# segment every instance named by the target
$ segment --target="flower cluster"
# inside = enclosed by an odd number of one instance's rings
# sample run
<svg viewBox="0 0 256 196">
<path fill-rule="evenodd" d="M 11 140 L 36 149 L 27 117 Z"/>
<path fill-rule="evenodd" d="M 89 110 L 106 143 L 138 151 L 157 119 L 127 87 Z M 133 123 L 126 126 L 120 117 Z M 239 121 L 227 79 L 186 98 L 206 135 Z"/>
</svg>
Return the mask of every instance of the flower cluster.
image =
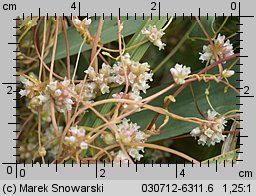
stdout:
<svg viewBox="0 0 256 196">
<path fill-rule="evenodd" d="M 49 122 L 51 121 L 50 114 L 49 96 L 45 90 L 45 84 L 44 84 L 40 82 L 32 75 L 28 76 L 32 79 L 33 79 L 34 82 L 31 81 L 22 76 L 19 77 L 19 79 L 23 85 L 25 89 L 21 89 L 19 93 L 21 96 L 21 97 L 25 96 L 28 98 L 28 102 L 27 105 L 30 110 L 31 108 L 31 111 L 37 114 L 38 114 L 38 109 L 40 106 L 41 110 L 41 117 L 43 121 Z"/>
<path fill-rule="evenodd" d="M 147 139 L 148 136 L 142 131 L 138 130 L 141 128 L 136 123 L 132 123 L 129 119 L 123 118 L 125 119 L 122 119 L 121 123 L 116 125 L 116 132 L 114 136 L 111 132 L 108 132 L 102 133 L 101 137 L 104 142 L 108 145 L 111 145 L 117 142 L 121 142 L 125 147 L 127 151 L 128 154 L 134 159 L 138 161 L 140 161 L 140 159 L 144 156 L 139 152 L 144 152 L 144 147 L 139 146 L 131 147 L 128 145 L 131 143 L 144 143 Z M 120 150 L 116 152 L 111 152 L 111 153 L 114 158 L 114 163 L 115 163 L 119 164 L 121 160 L 121 163 L 126 163 L 128 162 L 128 158 L 122 150 Z"/>
<path fill-rule="evenodd" d="M 191 72 L 190 67 L 183 66 L 182 64 L 176 64 L 175 67 L 170 69 L 170 71 L 176 84 L 184 84 L 185 82 L 185 80 Z"/>
<path fill-rule="evenodd" d="M 203 47 L 203 52 L 201 53 L 200 51 L 199 55 L 200 54 L 199 60 L 202 60 L 202 62 L 206 61 L 210 61 L 210 63 L 214 63 L 216 60 L 216 56 L 215 58 L 214 52 L 216 52 L 216 54 L 218 57 L 218 58 L 222 59 L 234 54 L 233 47 L 231 43 L 230 45 L 230 40 L 226 40 L 226 43 L 225 40 L 225 35 L 218 34 L 218 38 L 213 40 L 214 45 L 214 49 L 211 45 L 206 46 L 205 44 Z"/>
<path fill-rule="evenodd" d="M 158 30 L 155 25 L 151 26 L 150 24 L 149 27 L 142 30 L 141 33 L 145 35 L 148 39 L 151 42 L 161 50 L 167 45 L 161 41 L 162 36 L 165 34 L 162 29 Z"/>
<path fill-rule="evenodd" d="M 69 111 L 71 110 L 75 100 L 74 96 L 76 93 L 76 92 L 73 87 L 70 83 L 70 80 L 68 80 L 65 78 L 62 82 L 56 81 L 51 81 L 47 86 L 47 88 L 50 94 L 54 99 L 56 109 L 60 112 L 64 112 Z"/>
<path fill-rule="evenodd" d="M 127 74 L 128 84 L 130 88 L 130 92 L 125 96 L 124 93 L 114 94 L 113 97 L 116 98 L 123 98 L 133 100 L 137 102 L 142 99 L 140 95 L 141 90 L 144 94 L 149 87 L 148 81 L 153 81 L 153 74 L 150 70 L 150 65 L 147 63 L 141 63 L 130 59 L 130 55 L 127 53 L 122 57 L 122 62 L 118 62 L 112 67 L 103 63 L 102 67 L 98 74 L 93 67 L 89 67 L 84 73 L 88 74 L 89 83 L 87 84 L 85 96 L 89 96 L 89 98 L 94 98 L 99 90 L 102 94 L 109 93 L 109 89 L 111 84 L 116 85 L 121 85 L 125 84 L 125 73 Z M 125 104 L 124 103 L 123 107 L 128 109 L 129 105 Z M 129 106 L 132 108 L 135 106 Z"/>
<path fill-rule="evenodd" d="M 75 127 L 71 127 L 68 132 L 68 136 L 65 137 L 65 143 L 66 145 L 74 148 L 78 147 L 83 150 L 88 148 L 88 144 L 84 141 L 83 141 L 85 136 L 85 132 L 86 133 L 84 129 L 82 128 L 78 128 L 77 126 Z"/>
<path fill-rule="evenodd" d="M 25 89 L 21 89 L 19 93 L 21 96 L 21 97 L 25 96 L 29 97 L 33 97 L 34 87 L 35 87 L 34 83 L 30 81 L 23 76 L 20 76 L 19 78 L 20 82 L 24 85 Z"/>
<path fill-rule="evenodd" d="M 131 121 L 125 118 L 121 121 L 121 123 L 117 125 L 116 141 L 120 141 L 121 142 L 125 145 L 133 142 L 137 143 L 141 143 L 145 142 L 147 138 L 145 133 L 139 130 L 141 128 L 136 123 L 128 122 Z M 127 147 L 127 151 L 130 156 L 135 159 L 135 160 L 140 161 L 141 157 L 144 155 L 140 154 L 140 151 L 144 152 L 144 148 L 139 146 L 135 146 L 137 147 Z M 120 152 L 118 152 L 118 153 L 120 156 Z"/>
<path fill-rule="evenodd" d="M 123 57 L 122 61 L 124 64 L 123 66 L 121 62 L 117 62 L 117 64 L 114 64 L 113 67 L 110 78 L 109 77 L 110 82 L 113 82 L 120 85 L 125 83 L 125 74 L 124 76 L 125 71 L 126 71 L 128 79 L 128 83 L 131 88 L 132 92 L 137 92 L 142 91 L 146 94 L 146 90 L 151 86 L 148 85 L 148 81 L 153 81 L 152 77 L 153 75 L 150 70 L 150 65 L 147 63 L 141 63 L 130 59 L 130 56 L 127 52 Z"/>
<path fill-rule="evenodd" d="M 210 123 L 204 123 L 199 127 L 196 128 L 192 130 L 190 134 L 194 137 L 197 138 L 198 136 L 198 144 L 200 144 L 204 146 L 205 144 L 209 146 L 214 145 L 216 144 L 214 143 L 220 143 L 220 142 L 225 140 L 225 135 L 221 134 L 224 130 L 225 125 L 226 121 L 224 117 L 221 116 L 215 111 L 208 110 L 208 115 L 207 120 L 212 121 L 214 122 Z"/>
<path fill-rule="evenodd" d="M 96 72 L 94 68 L 90 66 L 85 72 L 87 75 L 88 73 L 88 77 L 91 82 L 91 86 L 90 88 L 93 93 L 96 89 L 98 89 L 100 90 L 102 94 L 109 93 L 109 79 L 111 71 L 112 71 L 110 66 L 104 63 L 103 62 L 102 67 L 99 71 L 99 73 Z"/>
</svg>

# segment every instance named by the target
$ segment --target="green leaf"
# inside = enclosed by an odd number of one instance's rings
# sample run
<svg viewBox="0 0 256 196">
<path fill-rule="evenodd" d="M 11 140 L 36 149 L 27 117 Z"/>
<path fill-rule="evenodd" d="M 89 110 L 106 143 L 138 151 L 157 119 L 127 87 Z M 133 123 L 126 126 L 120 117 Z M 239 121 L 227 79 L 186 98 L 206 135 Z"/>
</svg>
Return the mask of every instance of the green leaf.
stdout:
<svg viewBox="0 0 256 196">
<path fill-rule="evenodd" d="M 233 164 L 236 163 L 237 158 L 238 154 L 236 153 L 240 151 L 240 149 L 236 149 L 232 151 L 230 151 L 228 152 L 217 156 L 209 159 L 202 162 L 202 164 L 208 164 L 208 160 L 209 162 L 209 164 L 215 164 L 217 160 L 218 165 L 219 164 L 224 163 L 225 160 L 225 163 L 230 164 L 233 162 Z"/>
<path fill-rule="evenodd" d="M 230 110 L 237 109 L 236 103 L 239 103 L 239 99 L 236 94 L 233 90 L 229 89 L 227 93 L 224 93 L 224 85 L 215 82 L 211 82 L 210 94 L 209 97 L 212 104 L 216 111 L 222 114 Z M 191 92 L 189 87 L 186 87 L 176 98 L 176 102 L 169 105 L 169 111 L 175 114 L 187 117 L 195 117 L 202 118 L 199 114 L 196 108 L 192 97 Z M 160 135 L 154 135 L 148 139 L 149 142 L 156 141 L 183 134 L 188 133 L 198 125 L 196 124 L 170 119 L 167 125 L 162 128 Z M 204 114 L 210 108 L 206 100 L 204 92 L 208 85 L 203 81 L 199 82 L 194 82 L 192 86 L 200 109 Z M 155 113 L 147 110 L 147 111 L 138 112 L 129 117 L 133 122 L 137 122 L 141 126 L 141 130 L 145 129 L 155 115 Z M 165 96 L 173 94 L 177 89 L 176 88 L 161 96 L 149 103 L 152 105 L 162 107 L 164 103 Z M 166 84 L 152 89 L 147 92 L 147 96 L 154 94 L 167 86 Z M 161 114 L 156 123 L 157 127 L 158 126 L 163 123 L 165 117 Z M 232 80 L 230 81 L 233 85 L 238 86 L 238 84 L 235 80 L 237 76 L 233 76 Z"/>
<path fill-rule="evenodd" d="M 110 17 L 106 17 L 102 30 L 101 39 L 101 43 L 104 44 L 117 40 L 117 24 L 115 19 L 113 19 L 112 21 Z M 70 54 L 71 56 L 78 53 L 80 46 L 83 41 L 82 37 L 80 35 L 73 26 L 67 29 L 67 31 L 69 43 Z M 121 17 L 121 21 L 122 21 L 124 27 L 122 31 L 122 35 L 125 37 L 132 34 L 136 32 L 143 22 L 142 17 L 137 17 L 136 21 L 131 18 L 127 20 L 126 21 L 126 17 Z M 61 59 L 65 57 L 66 57 L 65 41 L 63 32 L 62 32 L 58 35 L 58 39 L 56 51 L 55 60 Z M 90 33 L 94 35 L 97 29 L 98 21 L 96 20 L 97 21 L 93 21 L 89 29 Z M 91 46 L 85 43 L 82 49 L 82 52 L 91 49 Z M 51 49 L 48 56 L 46 57 L 45 62 L 48 63 L 52 60 L 51 59 L 52 49 Z"/>
</svg>

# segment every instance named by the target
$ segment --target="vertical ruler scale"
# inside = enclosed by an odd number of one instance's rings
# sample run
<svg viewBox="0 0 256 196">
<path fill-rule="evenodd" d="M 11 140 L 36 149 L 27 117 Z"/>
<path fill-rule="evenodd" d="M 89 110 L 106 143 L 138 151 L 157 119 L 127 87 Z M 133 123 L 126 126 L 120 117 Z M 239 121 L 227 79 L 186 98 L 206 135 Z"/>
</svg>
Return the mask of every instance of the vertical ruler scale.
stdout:
<svg viewBox="0 0 256 196">
<path fill-rule="evenodd" d="M 230 194 L 239 192 L 244 194 L 255 193 L 255 153 L 253 149 L 255 149 L 254 114 L 253 110 L 256 106 L 254 98 L 255 92 L 255 79 L 254 74 L 256 70 L 253 65 L 254 49 L 253 43 L 255 32 L 255 19 L 253 15 L 252 3 L 239 1 L 229 1 L 225 2 L 218 0 L 208 2 L 201 0 L 197 0 L 192 3 L 182 0 L 172 4 L 168 1 L 126 1 L 122 2 L 113 0 L 104 3 L 96 1 L 88 3 L 81 1 L 68 0 L 60 4 L 56 2 L 45 1 L 34 4 L 28 0 L 23 1 L 5 2 L 0 3 L 1 15 L 1 20 L 4 24 L 1 32 L 1 51 L 3 60 L 1 68 L 1 109 L 0 114 L 2 127 L 0 141 L 1 156 L 0 177 L 0 195 L 9 193 L 18 194 L 31 192 L 35 193 L 46 192 L 55 195 L 66 193 L 75 193 L 82 194 L 81 188 L 85 192 L 110 193 L 116 189 L 123 192 L 123 195 L 138 194 L 148 192 L 162 193 L 164 195 L 189 193 L 194 194 L 201 193 L 206 194 L 211 193 Z M 184 160 L 184 165 L 179 159 L 172 163 L 166 163 L 150 161 L 146 163 L 139 162 L 124 164 L 104 163 L 93 159 L 86 162 L 62 160 L 60 164 L 53 160 L 42 160 L 30 163 L 23 161 L 19 162 L 19 147 L 18 137 L 20 128 L 19 119 L 20 114 L 16 112 L 21 106 L 16 104 L 21 100 L 16 87 L 20 87 L 20 82 L 15 79 L 19 76 L 19 61 L 21 57 L 18 47 L 20 35 L 15 33 L 19 27 L 20 21 L 24 21 L 28 17 L 33 18 L 37 16 L 40 20 L 42 28 L 46 17 L 47 22 L 52 17 L 56 19 L 77 16 L 81 18 L 90 16 L 94 20 L 99 20 L 99 16 L 103 16 L 104 20 L 115 20 L 124 17 L 128 21 L 146 19 L 154 20 L 155 15 L 160 21 L 163 16 L 168 21 L 173 16 L 174 21 L 183 21 L 187 18 L 191 18 L 191 23 L 196 22 L 195 15 L 200 19 L 214 17 L 223 17 L 223 22 L 226 16 L 230 16 L 229 21 L 238 16 L 239 21 L 236 25 L 239 30 L 234 34 L 239 35 L 239 39 L 235 40 L 230 39 L 234 42 L 240 43 L 235 49 L 235 53 L 239 53 L 237 63 L 233 65 L 240 68 L 233 68 L 240 77 L 236 81 L 239 85 L 234 87 L 241 93 L 235 97 L 241 100 L 235 104 L 241 109 L 235 113 L 241 117 L 236 120 L 241 125 L 234 128 L 240 132 L 237 136 L 240 150 L 236 152 L 239 156 L 235 163 L 219 162 L 215 160 L 196 164 L 193 160 L 189 162 Z M 74 191 L 73 186 L 80 186 L 78 191 Z M 34 187 L 33 191 L 27 191 L 29 186 Z M 47 64 L 51 70 L 51 58 Z M 44 34 L 40 28 L 37 34 Z M 35 185 L 43 187 L 35 189 Z M 61 183 L 55 180 L 64 180 Z M 125 192 L 128 186 L 130 191 Z M 70 24 L 73 20 L 67 20 Z M 64 31 L 61 27 L 58 31 Z M 104 53 L 110 58 L 110 54 Z M 32 180 L 40 180 L 33 183 Z M 26 184 L 23 180 L 28 180 Z"/>
</svg>

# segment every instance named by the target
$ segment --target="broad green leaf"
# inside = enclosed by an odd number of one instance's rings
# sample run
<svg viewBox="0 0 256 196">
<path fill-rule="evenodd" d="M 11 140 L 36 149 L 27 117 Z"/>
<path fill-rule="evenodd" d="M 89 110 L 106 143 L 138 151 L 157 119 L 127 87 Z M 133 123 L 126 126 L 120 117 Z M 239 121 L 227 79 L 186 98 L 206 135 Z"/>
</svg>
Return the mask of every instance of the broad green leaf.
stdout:
<svg viewBox="0 0 256 196">
<path fill-rule="evenodd" d="M 216 111 L 222 114 L 230 110 L 237 109 L 236 103 L 239 103 L 239 98 L 236 97 L 236 94 L 233 90 L 229 89 L 227 93 L 224 93 L 224 85 L 215 82 L 211 82 L 210 94 L 209 98 L 210 98 L 212 104 Z M 195 117 L 202 118 L 199 114 L 195 106 L 189 87 L 186 87 L 176 98 L 176 102 L 169 105 L 169 111 L 175 114 L 187 117 Z M 161 129 L 161 133 L 158 135 L 154 135 L 148 139 L 150 142 L 164 139 L 175 136 L 181 135 L 189 132 L 198 125 L 197 124 L 189 123 L 172 119 L 170 119 L 167 125 Z M 207 86 L 202 80 L 201 82 L 194 82 L 192 86 L 200 109 L 204 114 L 210 108 L 206 100 L 204 93 Z M 141 127 L 141 131 L 147 126 L 152 119 L 156 113 L 149 111 L 143 111 L 135 114 L 129 117 L 133 122 L 137 122 Z M 163 106 L 165 96 L 173 94 L 177 88 L 176 88 L 161 96 L 154 100 L 150 104 L 161 107 Z M 147 97 L 159 91 L 168 85 L 162 85 L 152 89 L 147 92 Z M 158 126 L 163 123 L 165 117 L 161 114 L 156 123 L 157 127 Z M 235 75 L 231 82 L 233 84 L 238 85 L 235 80 L 236 79 Z"/>
<path fill-rule="evenodd" d="M 105 44 L 117 40 L 117 26 L 116 19 L 111 20 L 110 17 L 106 17 L 103 27 L 101 37 L 101 43 Z M 80 46 L 83 41 L 83 40 L 80 35 L 73 26 L 67 29 L 68 36 L 70 53 L 71 56 L 78 53 Z M 122 35 L 125 37 L 132 34 L 136 32 L 143 22 L 142 17 L 137 17 L 136 21 L 131 18 L 127 20 L 126 21 L 126 17 L 122 17 L 121 20 L 123 23 L 124 27 L 122 31 Z M 55 60 L 64 58 L 66 55 L 65 43 L 64 34 L 62 31 L 58 36 L 57 48 L 56 51 Z M 91 34 L 94 35 L 97 29 L 98 21 L 98 20 L 94 21 L 93 21 L 89 29 Z M 85 43 L 82 49 L 82 52 L 91 49 L 91 46 Z M 45 60 L 46 63 L 49 63 L 51 60 L 51 49 L 49 53 L 49 54 Z"/>
<path fill-rule="evenodd" d="M 209 160 L 209 164 L 216 164 L 216 160 L 218 164 L 224 163 L 225 160 L 225 163 L 230 164 L 231 164 L 233 160 L 233 163 L 237 163 L 236 162 L 238 155 L 238 153 L 236 153 L 240 151 L 240 149 L 236 149 L 231 151 L 230 151 L 226 153 L 220 155 L 209 159 L 202 162 L 202 164 L 207 164 Z"/>
</svg>

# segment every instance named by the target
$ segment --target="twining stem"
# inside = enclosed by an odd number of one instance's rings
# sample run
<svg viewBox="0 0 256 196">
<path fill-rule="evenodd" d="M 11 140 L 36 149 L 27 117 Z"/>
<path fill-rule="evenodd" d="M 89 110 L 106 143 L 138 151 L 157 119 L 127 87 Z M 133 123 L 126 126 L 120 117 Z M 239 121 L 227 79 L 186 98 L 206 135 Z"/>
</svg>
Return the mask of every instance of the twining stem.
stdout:
<svg viewBox="0 0 256 196">
<path fill-rule="evenodd" d="M 18 133 L 16 137 L 16 139 L 19 139 L 20 135 L 21 135 L 23 130 L 28 123 L 33 119 L 34 115 L 34 113 L 31 113 L 26 119 L 25 121 L 20 128 Z"/>
<path fill-rule="evenodd" d="M 42 57 L 41 59 L 41 55 L 39 51 L 39 50 L 38 46 L 39 47 L 38 41 L 39 33 L 39 29 L 41 22 L 41 18 L 40 18 L 37 25 L 35 29 L 34 38 L 35 48 L 37 55 L 39 59 L 42 63 L 45 69 L 46 69 L 50 74 L 51 70 L 46 64 L 43 59 Z M 64 78 L 54 72 L 52 72 L 52 75 L 58 79 L 63 81 L 64 79 Z M 82 81 L 79 80 L 74 80 L 74 82 L 78 83 Z"/>
<path fill-rule="evenodd" d="M 127 151 L 121 141 L 118 142 L 122 150 L 129 160 L 129 162 L 130 160 L 132 164 L 133 162 L 131 158 L 127 152 Z M 92 111 L 106 123 L 108 123 L 108 120 L 103 116 L 96 110 L 92 107 L 89 107 Z M 115 135 L 119 134 L 118 133 L 116 129 L 116 126 L 114 125 L 110 125 L 110 129 L 114 131 Z"/>
<path fill-rule="evenodd" d="M 128 81 L 127 70 L 122 57 L 122 52 L 123 54 L 122 47 L 121 32 L 122 31 L 119 17 L 115 17 L 117 18 L 118 30 L 118 38 L 119 54 L 120 58 L 124 72 L 125 80 L 125 92 L 124 94 L 126 95 L 128 91 L 129 85 Z"/>
<path fill-rule="evenodd" d="M 51 63 L 50 74 L 49 78 L 51 82 L 53 79 L 53 72 L 55 57 L 56 50 L 57 44 L 58 34 L 58 30 L 59 24 L 58 26 L 59 17 L 56 17 L 56 25 L 55 36 L 53 49 Z M 55 110 L 54 101 L 52 97 L 50 97 L 50 107 L 52 123 L 55 133 L 56 136 L 58 136 L 59 132 L 57 122 L 56 123 Z"/>
<path fill-rule="evenodd" d="M 193 84 L 189 84 L 189 85 L 193 99 L 197 110 L 201 116 L 205 119 L 206 118 L 202 112 L 201 111 L 197 102 L 194 91 L 192 85 Z"/>
<path fill-rule="evenodd" d="M 41 81 L 42 72 L 43 68 L 43 61 L 45 48 L 46 36 L 46 28 L 47 30 L 46 25 L 46 19 L 44 16 L 44 26 L 43 37 L 42 48 L 40 62 L 39 78 L 39 81 Z"/>
<path fill-rule="evenodd" d="M 66 26 L 64 21 L 63 18 L 61 18 L 62 26 L 64 34 L 65 42 L 66 49 L 66 53 L 67 69 L 67 77 L 69 81 L 70 79 L 70 57 L 69 44 L 67 32 Z"/>
<path fill-rule="evenodd" d="M 78 102 L 77 102 L 74 114 L 77 112 L 80 102 L 81 101 L 83 96 L 82 97 L 83 92 L 87 77 L 87 74 L 85 74 L 84 79 L 82 81 L 82 86 L 80 92 L 79 97 L 77 97 Z M 95 55 L 93 60 L 98 57 L 96 56 L 100 53 L 101 49 L 99 49 Z M 91 66 L 91 65 L 93 61 L 92 60 L 89 66 Z M 73 121 L 73 125 L 74 123 L 76 121 Z M 74 74 L 73 78 L 75 76 Z M 77 58 L 79 58 L 78 56 Z M 77 61 L 78 63 L 78 60 Z"/>
<path fill-rule="evenodd" d="M 39 108 L 38 113 L 38 141 L 39 147 L 38 151 L 42 150 L 41 135 L 41 113 Z M 44 163 L 45 165 L 45 161 L 44 156 L 41 156 L 43 164 Z"/>
<path fill-rule="evenodd" d="M 49 78 L 51 82 L 53 77 L 53 72 L 55 57 L 57 44 L 58 36 L 58 30 L 59 24 L 58 26 L 59 21 L 59 17 L 57 15 L 56 20 L 56 25 L 55 36 L 53 48 L 52 55 L 50 70 L 50 74 Z"/>
<path fill-rule="evenodd" d="M 98 26 L 95 37 L 93 41 L 91 54 L 91 58 L 92 66 L 97 74 L 98 70 L 98 62 L 96 57 L 94 60 L 95 53 L 96 55 L 97 47 L 100 37 L 104 21 L 103 18 L 103 16 L 101 16 L 99 21 Z"/>
<path fill-rule="evenodd" d="M 66 49 L 66 53 L 67 69 L 67 77 L 69 81 L 71 76 L 70 69 L 70 59 L 69 44 L 67 32 L 65 23 L 63 18 L 61 18 L 62 26 L 64 34 L 65 42 Z M 70 120 L 72 111 L 67 111 L 67 121 L 69 121 Z"/>
<path fill-rule="evenodd" d="M 74 72 L 72 78 L 72 82 L 74 85 L 74 81 L 76 74 L 77 70 L 79 61 L 82 48 L 85 42 L 85 41 L 84 39 L 80 46 L 77 56 L 75 67 Z"/>
<path fill-rule="evenodd" d="M 127 51 L 138 47 L 148 42 L 148 40 L 143 40 L 145 41 L 142 41 L 136 44 L 129 47 L 125 48 L 125 51 Z M 109 52 L 118 53 L 119 53 L 119 49 L 112 49 L 104 47 L 100 45 L 98 45 L 98 47 L 105 51 Z"/>
<path fill-rule="evenodd" d="M 173 15 L 169 20 L 168 23 L 161 29 L 164 31 L 168 28 L 171 23 L 173 19 Z"/>
</svg>

